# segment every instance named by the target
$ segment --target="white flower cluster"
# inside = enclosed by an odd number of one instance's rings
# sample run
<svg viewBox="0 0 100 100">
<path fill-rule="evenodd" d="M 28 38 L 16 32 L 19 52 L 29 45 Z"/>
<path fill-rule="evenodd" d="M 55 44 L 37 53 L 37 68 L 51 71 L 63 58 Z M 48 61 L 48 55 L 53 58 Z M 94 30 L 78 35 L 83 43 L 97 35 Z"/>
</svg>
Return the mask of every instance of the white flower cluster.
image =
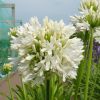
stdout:
<svg viewBox="0 0 100 100">
<path fill-rule="evenodd" d="M 86 30 L 89 30 L 90 29 L 90 25 L 87 20 L 86 22 L 85 19 L 83 16 L 79 16 L 75 15 L 77 16 L 70 16 L 71 20 L 71 21 L 76 28 L 77 33 L 78 32 L 82 32 Z"/>
<path fill-rule="evenodd" d="M 65 81 L 67 77 L 74 78 L 76 77 L 77 71 L 78 66 L 83 57 L 82 52 L 83 54 L 83 43 L 80 39 L 76 37 L 74 38 L 70 38 L 70 37 L 76 30 L 74 29 L 76 28 L 71 25 L 66 26 L 62 20 L 59 22 L 51 20 L 50 20 L 46 17 L 43 22 L 43 25 L 41 25 L 36 17 L 32 18 L 31 18 L 30 22 L 26 24 L 15 29 L 13 29 L 8 33 L 10 34 L 12 39 L 11 41 L 11 45 L 12 49 L 14 49 L 18 51 L 19 59 L 20 63 L 19 61 L 18 68 L 21 73 L 22 73 L 23 77 L 23 81 L 26 82 L 29 80 L 34 80 L 35 83 L 42 82 L 42 81 L 44 78 L 44 72 L 47 71 L 55 72 L 62 77 L 63 77 L 63 81 Z M 12 62 L 14 64 L 16 59 L 13 59 Z"/>
<path fill-rule="evenodd" d="M 82 0 L 80 9 L 80 13 L 83 15 L 77 16 L 71 16 L 71 20 L 73 24 L 76 28 L 76 29 L 78 32 L 87 30 L 87 31 L 91 29 L 89 28 L 93 28 L 94 30 L 94 31 L 93 35 L 96 41 L 100 43 L 100 0 Z"/>
<path fill-rule="evenodd" d="M 81 8 L 81 13 L 83 14 L 85 18 L 91 26 L 92 27 L 100 26 L 100 0 L 83 0 L 82 4 L 81 2 L 81 6 L 80 10 Z"/>
<path fill-rule="evenodd" d="M 89 11 L 90 9 L 97 10 L 99 6 L 100 2 L 99 0 L 82 0 L 81 5 L 81 9 L 82 11 L 86 10 Z"/>
</svg>

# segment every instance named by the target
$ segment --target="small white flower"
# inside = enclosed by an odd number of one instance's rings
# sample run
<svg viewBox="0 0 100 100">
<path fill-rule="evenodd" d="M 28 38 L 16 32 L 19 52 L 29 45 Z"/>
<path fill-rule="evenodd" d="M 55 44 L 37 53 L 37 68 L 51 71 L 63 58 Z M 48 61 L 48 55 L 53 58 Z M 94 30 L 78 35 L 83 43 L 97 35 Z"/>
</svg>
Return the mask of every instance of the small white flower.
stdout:
<svg viewBox="0 0 100 100">
<path fill-rule="evenodd" d="M 30 61 L 34 56 L 35 55 L 30 55 L 28 54 L 25 59 Z"/>
<path fill-rule="evenodd" d="M 29 72 L 26 76 L 25 74 L 25 77 L 23 77 L 22 81 L 25 82 L 32 80 L 32 78 L 33 74 L 29 74 Z"/>
<path fill-rule="evenodd" d="M 86 22 L 81 22 L 83 23 L 76 23 L 77 32 L 79 30 L 80 31 L 89 30 L 90 25 Z"/>
<path fill-rule="evenodd" d="M 71 20 L 71 21 L 76 28 L 77 33 L 78 32 L 88 30 L 90 29 L 90 24 L 89 23 L 85 21 L 83 16 L 70 16 Z"/>
</svg>

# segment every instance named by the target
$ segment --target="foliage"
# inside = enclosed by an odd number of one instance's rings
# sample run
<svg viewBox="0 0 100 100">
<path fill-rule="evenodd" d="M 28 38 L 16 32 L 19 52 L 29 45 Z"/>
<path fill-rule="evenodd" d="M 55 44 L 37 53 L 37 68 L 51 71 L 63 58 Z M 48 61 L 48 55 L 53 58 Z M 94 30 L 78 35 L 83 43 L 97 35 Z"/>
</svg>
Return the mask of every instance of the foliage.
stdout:
<svg viewBox="0 0 100 100">
<path fill-rule="evenodd" d="M 58 22 L 51 20 L 50 20 L 46 17 L 44 20 L 43 25 L 40 25 L 37 18 L 36 17 L 31 19 L 29 23 L 23 25 L 23 26 L 12 29 L 11 30 L 9 34 L 10 34 L 12 39 L 11 42 L 11 47 L 16 50 L 18 51 L 18 57 L 16 58 L 12 58 L 11 61 L 11 65 L 18 64 L 18 68 L 22 75 L 22 84 L 21 86 L 17 86 L 16 85 L 17 89 L 12 89 L 12 91 L 17 100 L 73 100 L 71 99 L 80 100 L 98 100 L 98 98 L 100 98 L 99 92 L 100 94 L 100 38 L 100 2 L 97 0 L 83 0 L 81 3 L 80 11 L 81 15 L 79 16 L 71 16 L 71 20 L 73 25 L 65 25 L 63 21 Z M 7 97 L 11 100 L 15 100 L 11 94 L 11 97 Z M 84 53 L 83 51 L 84 48 Z"/>
</svg>

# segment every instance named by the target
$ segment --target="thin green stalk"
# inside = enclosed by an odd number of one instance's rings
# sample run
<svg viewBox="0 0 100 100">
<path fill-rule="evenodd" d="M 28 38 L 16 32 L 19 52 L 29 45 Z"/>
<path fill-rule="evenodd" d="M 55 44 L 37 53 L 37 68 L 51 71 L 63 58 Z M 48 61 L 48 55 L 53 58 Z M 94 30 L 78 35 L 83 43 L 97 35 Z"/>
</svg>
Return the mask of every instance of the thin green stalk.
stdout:
<svg viewBox="0 0 100 100">
<path fill-rule="evenodd" d="M 98 73 L 99 71 L 99 67 L 100 61 L 98 61 L 96 68 L 95 74 L 96 72 L 94 83 L 92 86 L 90 97 L 92 97 L 94 92 L 96 82 L 97 82 Z M 88 99 L 90 100 L 92 98 Z"/>
<path fill-rule="evenodd" d="M 55 75 L 53 74 L 51 74 L 50 87 L 50 100 L 54 100 L 54 93 L 53 89 L 55 89 L 53 87 L 55 86 L 54 81 L 55 81 L 54 78 L 55 80 Z"/>
<path fill-rule="evenodd" d="M 12 100 L 14 100 L 13 92 L 12 91 L 10 81 L 8 74 L 7 76 L 7 80 L 10 93 L 11 99 Z"/>
<path fill-rule="evenodd" d="M 88 64 L 86 63 L 88 54 L 89 46 L 88 48 L 89 41 L 88 39 L 88 43 L 86 39 L 85 43 L 85 49 L 84 47 L 85 51 L 84 54 L 84 58 L 79 67 L 78 72 L 76 83 L 75 94 L 75 98 L 73 99 L 77 100 L 77 96 L 78 94 L 79 88 L 82 78 L 84 71 L 84 67 Z M 87 34 L 87 32 L 85 32 L 85 35 L 88 35 Z M 86 37 L 86 36 L 83 38 L 85 39 Z"/>
<path fill-rule="evenodd" d="M 45 74 L 45 83 L 46 87 L 45 94 L 45 100 L 50 100 L 50 74 L 51 73 L 47 72 Z"/>
<path fill-rule="evenodd" d="M 26 95 L 27 97 L 27 95 L 26 91 L 25 86 L 22 80 L 22 75 L 20 75 L 22 87 L 23 88 L 24 100 L 27 100 Z"/>
<path fill-rule="evenodd" d="M 79 69 L 77 81 L 76 85 L 75 94 L 75 100 L 77 100 L 78 92 L 80 84 L 82 79 L 84 68 L 85 60 L 81 62 L 83 63 L 81 64 Z"/>
<path fill-rule="evenodd" d="M 89 47 L 90 45 L 89 51 L 89 55 L 88 59 L 87 68 L 86 78 L 86 82 L 84 94 L 84 100 L 87 100 L 88 98 L 88 93 L 89 81 L 91 68 L 92 62 L 92 56 L 93 42 L 93 29 L 91 29 L 90 36 L 90 43 Z"/>
<path fill-rule="evenodd" d="M 50 99 L 49 95 L 50 97 L 50 88 L 49 90 L 50 84 L 50 80 L 48 78 L 46 81 L 46 100 L 50 100 L 49 97 Z"/>
</svg>

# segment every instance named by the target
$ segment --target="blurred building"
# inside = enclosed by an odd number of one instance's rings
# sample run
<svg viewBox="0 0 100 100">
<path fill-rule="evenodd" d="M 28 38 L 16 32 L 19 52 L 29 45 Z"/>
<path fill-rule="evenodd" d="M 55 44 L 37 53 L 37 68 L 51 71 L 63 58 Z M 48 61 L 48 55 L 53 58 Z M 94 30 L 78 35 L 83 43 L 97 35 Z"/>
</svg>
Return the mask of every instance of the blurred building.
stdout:
<svg viewBox="0 0 100 100">
<path fill-rule="evenodd" d="M 10 37 L 8 35 L 9 29 L 11 28 L 22 24 L 22 21 L 21 20 L 17 20 L 16 22 L 15 13 L 15 4 L 8 4 L 1 0 L 0 1 L 0 67 L 5 63 L 9 62 L 8 61 L 8 57 L 12 55 L 12 51 L 10 49 Z"/>
</svg>

